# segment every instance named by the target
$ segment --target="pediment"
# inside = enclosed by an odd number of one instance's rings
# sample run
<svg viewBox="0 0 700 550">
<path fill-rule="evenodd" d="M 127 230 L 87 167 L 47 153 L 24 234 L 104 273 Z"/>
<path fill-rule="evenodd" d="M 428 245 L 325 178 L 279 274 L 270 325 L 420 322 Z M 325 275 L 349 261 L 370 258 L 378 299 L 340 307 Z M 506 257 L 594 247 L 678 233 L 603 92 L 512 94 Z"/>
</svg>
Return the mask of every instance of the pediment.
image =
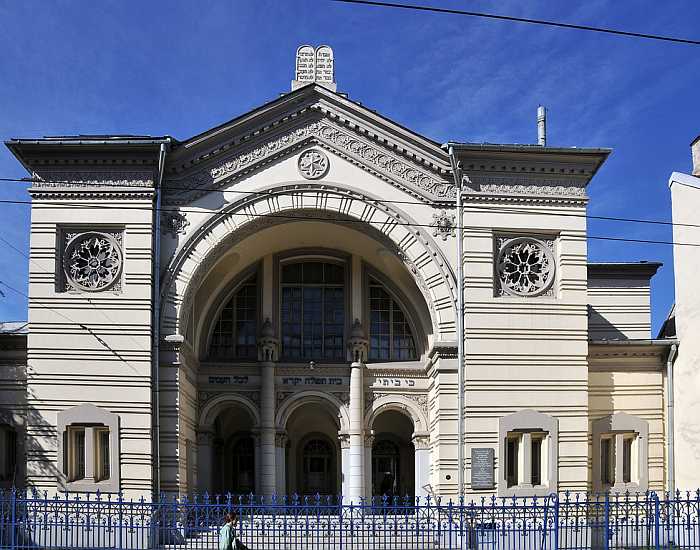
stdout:
<svg viewBox="0 0 700 550">
<path fill-rule="evenodd" d="M 171 155 L 164 185 L 164 202 L 168 204 L 187 204 L 210 192 L 220 190 L 280 159 L 285 158 L 312 144 L 328 150 L 427 203 L 451 200 L 456 196 L 447 153 L 436 144 L 341 96 L 317 86 L 310 86 L 292 93 L 269 105 L 186 142 Z M 298 96 L 296 102 L 287 96 Z"/>
</svg>

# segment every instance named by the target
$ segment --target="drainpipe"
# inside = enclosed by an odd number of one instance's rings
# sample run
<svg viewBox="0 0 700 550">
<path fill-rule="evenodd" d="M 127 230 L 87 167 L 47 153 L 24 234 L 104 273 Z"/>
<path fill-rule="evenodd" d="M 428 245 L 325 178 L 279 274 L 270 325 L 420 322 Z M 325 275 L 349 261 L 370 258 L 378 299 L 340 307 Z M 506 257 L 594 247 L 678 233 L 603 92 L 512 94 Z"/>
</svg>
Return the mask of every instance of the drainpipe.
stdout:
<svg viewBox="0 0 700 550">
<path fill-rule="evenodd" d="M 164 171 L 166 148 L 165 143 L 161 143 L 160 148 L 158 166 L 158 176 L 155 191 L 156 196 L 153 225 L 153 276 L 152 350 L 153 410 L 152 414 L 153 438 L 152 444 L 153 460 L 153 502 L 160 497 L 160 447 L 159 370 L 160 315 L 160 255 L 161 237 L 160 233 L 161 221 L 162 183 Z"/>
<path fill-rule="evenodd" d="M 454 154 L 453 146 L 449 145 L 448 150 L 457 192 L 456 204 L 457 214 L 457 295 L 458 302 L 457 313 L 458 376 L 458 496 L 462 497 L 464 493 L 464 385 L 464 286 L 463 259 L 463 216 L 462 193 L 462 176 L 461 167 Z"/>
<path fill-rule="evenodd" d="M 675 491 L 675 460 L 674 437 L 674 388 L 673 373 L 674 361 L 677 351 L 677 343 L 671 345 L 667 359 L 667 430 L 667 445 L 668 467 L 668 485 L 667 490 L 672 495 Z"/>
</svg>

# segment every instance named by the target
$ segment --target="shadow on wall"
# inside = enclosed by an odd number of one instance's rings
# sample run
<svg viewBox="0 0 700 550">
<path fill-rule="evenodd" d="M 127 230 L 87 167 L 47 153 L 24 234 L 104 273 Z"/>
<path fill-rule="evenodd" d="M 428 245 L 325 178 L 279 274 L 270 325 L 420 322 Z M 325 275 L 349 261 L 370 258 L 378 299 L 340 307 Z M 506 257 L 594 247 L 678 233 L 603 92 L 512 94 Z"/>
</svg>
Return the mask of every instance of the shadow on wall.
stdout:
<svg viewBox="0 0 700 550">
<path fill-rule="evenodd" d="M 589 338 L 593 340 L 629 340 L 628 336 L 622 332 L 601 313 L 593 306 L 589 305 L 588 308 L 588 316 Z"/>
</svg>

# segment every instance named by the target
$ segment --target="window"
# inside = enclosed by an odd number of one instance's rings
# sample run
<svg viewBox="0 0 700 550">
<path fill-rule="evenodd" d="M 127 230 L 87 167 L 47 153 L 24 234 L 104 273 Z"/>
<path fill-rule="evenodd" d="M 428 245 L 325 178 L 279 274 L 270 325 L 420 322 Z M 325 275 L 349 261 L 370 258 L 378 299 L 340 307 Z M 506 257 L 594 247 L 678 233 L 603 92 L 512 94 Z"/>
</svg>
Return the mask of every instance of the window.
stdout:
<svg viewBox="0 0 700 550">
<path fill-rule="evenodd" d="M 58 412 L 57 427 L 59 434 L 58 464 L 59 480 L 64 491 L 89 491 L 118 492 L 120 479 L 119 456 L 119 416 L 91 404 L 83 404 Z"/>
<path fill-rule="evenodd" d="M 5 425 L 0 425 L 0 482 L 15 482 L 17 461 L 16 462 L 17 448 L 17 432 L 11 426 Z"/>
<path fill-rule="evenodd" d="M 258 301 L 258 291 L 256 277 L 253 276 L 240 286 L 232 297 L 222 309 L 212 334 L 209 353 L 211 358 L 228 358 L 255 359 L 257 355 Z"/>
<path fill-rule="evenodd" d="M 66 473 L 68 481 L 73 481 L 85 479 L 85 427 L 70 426 L 66 432 L 68 443 L 66 448 L 67 454 L 66 469 Z"/>
<path fill-rule="evenodd" d="M 317 261 L 308 261 L 283 264 L 281 270 L 281 319 L 282 357 L 287 360 L 319 360 L 342 361 L 346 358 L 345 341 L 345 266 L 340 264 Z"/>
<path fill-rule="evenodd" d="M 369 301 L 370 321 L 369 332 L 370 336 L 369 359 L 375 361 L 399 361 L 416 359 L 416 348 L 411 328 L 403 311 L 399 305 L 380 284 L 370 279 L 369 292 Z"/>
<path fill-rule="evenodd" d="M 541 486 L 547 474 L 543 472 L 544 463 L 543 448 L 548 434 L 541 432 L 533 432 L 515 433 L 511 432 L 507 434 L 506 447 L 506 487 L 516 487 L 520 485 L 529 486 Z M 529 472 L 529 478 L 525 475 L 526 459 L 530 461 Z"/>
<path fill-rule="evenodd" d="M 108 428 L 95 428 L 96 444 L 96 451 L 95 455 L 96 465 L 95 464 L 96 481 L 108 480 L 110 476 L 110 458 L 109 447 L 110 433 Z"/>
<path fill-rule="evenodd" d="M 542 496 L 557 490 L 558 480 L 557 464 L 558 456 L 558 423 L 556 418 L 536 411 L 523 410 L 501 418 L 499 422 L 499 477 L 498 492 L 499 496 Z"/>
<path fill-rule="evenodd" d="M 615 492 L 636 491 L 646 491 L 648 484 L 648 424 L 646 420 L 621 412 L 601 418 L 593 422 L 593 474 L 594 490 L 610 490 Z"/>
</svg>

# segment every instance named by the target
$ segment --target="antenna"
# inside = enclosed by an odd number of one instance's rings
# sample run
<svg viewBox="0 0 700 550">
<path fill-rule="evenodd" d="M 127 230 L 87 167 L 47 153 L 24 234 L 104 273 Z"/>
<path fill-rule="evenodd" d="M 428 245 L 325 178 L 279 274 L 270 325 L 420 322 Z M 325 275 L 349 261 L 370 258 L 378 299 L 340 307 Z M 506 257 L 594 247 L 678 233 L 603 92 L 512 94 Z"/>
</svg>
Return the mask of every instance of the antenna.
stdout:
<svg viewBox="0 0 700 550">
<path fill-rule="evenodd" d="M 542 146 L 546 146 L 547 142 L 546 127 L 546 119 L 547 109 L 543 106 L 539 104 L 537 111 L 537 118 L 538 140 L 538 145 Z"/>
</svg>

